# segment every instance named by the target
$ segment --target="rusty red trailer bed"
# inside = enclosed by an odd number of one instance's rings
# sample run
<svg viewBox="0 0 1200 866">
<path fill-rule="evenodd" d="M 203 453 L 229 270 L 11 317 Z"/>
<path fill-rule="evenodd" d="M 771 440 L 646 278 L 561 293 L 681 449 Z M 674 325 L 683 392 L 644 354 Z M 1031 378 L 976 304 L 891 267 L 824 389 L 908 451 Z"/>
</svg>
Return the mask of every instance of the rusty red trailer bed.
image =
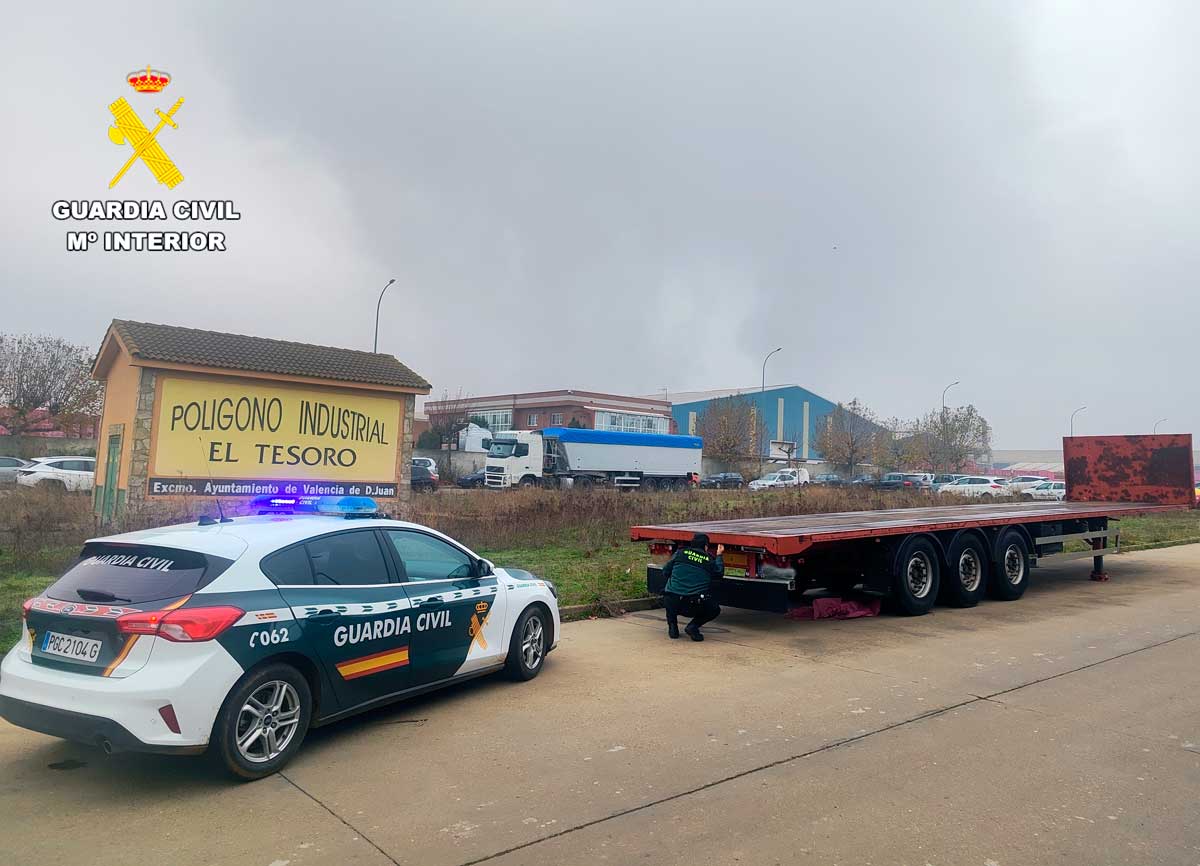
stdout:
<svg viewBox="0 0 1200 866">
<path fill-rule="evenodd" d="M 763 550 L 781 556 L 800 554 L 815 544 L 843 540 L 979 527 L 1105 517 L 1113 519 L 1153 512 L 1184 510 L 1189 506 L 1123 502 L 1068 502 L 1064 501 L 966 505 L 801 515 L 631 527 L 631 541 L 686 541 L 696 533 L 706 533 L 712 542 Z"/>
</svg>

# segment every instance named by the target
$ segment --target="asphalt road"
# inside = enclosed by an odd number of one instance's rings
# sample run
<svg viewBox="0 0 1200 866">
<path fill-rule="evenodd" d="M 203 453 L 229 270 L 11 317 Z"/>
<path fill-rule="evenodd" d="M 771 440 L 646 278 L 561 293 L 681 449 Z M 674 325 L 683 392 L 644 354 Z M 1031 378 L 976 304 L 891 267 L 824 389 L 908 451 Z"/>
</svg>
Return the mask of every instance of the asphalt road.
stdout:
<svg viewBox="0 0 1200 866">
<path fill-rule="evenodd" d="M 968 612 L 938 608 L 931 616 L 814 623 L 728 610 L 710 629 L 707 642 L 668 641 L 658 611 L 569 625 L 540 678 L 527 684 L 482 680 L 314 732 L 286 774 L 249 784 L 231 783 L 201 760 L 102 754 L 0 724 L 0 863 L 123 864 L 148 859 L 175 864 L 418 864 L 424 866 L 547 864 L 975 864 L 1199 864 L 1200 855 L 1200 545 L 1110 558 L 1110 584 L 1089 582 L 1089 560 L 1037 571 L 1030 591 L 1020 603 L 986 603 Z"/>
</svg>

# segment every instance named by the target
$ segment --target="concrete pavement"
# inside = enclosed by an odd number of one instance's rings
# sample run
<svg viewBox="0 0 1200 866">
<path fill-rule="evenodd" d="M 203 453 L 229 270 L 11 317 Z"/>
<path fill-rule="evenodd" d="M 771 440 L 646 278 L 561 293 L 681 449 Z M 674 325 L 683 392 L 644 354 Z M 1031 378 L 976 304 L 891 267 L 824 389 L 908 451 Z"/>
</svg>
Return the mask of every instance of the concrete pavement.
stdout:
<svg viewBox="0 0 1200 866">
<path fill-rule="evenodd" d="M 252 784 L 233 784 L 199 760 L 102 754 L 0 724 L 0 862 L 122 864 L 151 846 L 174 863 L 321 864 L 463 864 L 674 863 L 1077 864 L 1198 864 L 1200 851 L 1200 545 L 1113 557 L 1107 585 L 1088 581 L 1089 562 L 1039 569 L 1024 600 L 963 611 L 939 608 L 929 617 L 803 623 L 731 609 L 709 628 L 705 643 L 666 640 L 659 611 L 569 625 L 540 678 L 528 684 L 481 680 L 314 732 L 285 774 Z"/>
</svg>

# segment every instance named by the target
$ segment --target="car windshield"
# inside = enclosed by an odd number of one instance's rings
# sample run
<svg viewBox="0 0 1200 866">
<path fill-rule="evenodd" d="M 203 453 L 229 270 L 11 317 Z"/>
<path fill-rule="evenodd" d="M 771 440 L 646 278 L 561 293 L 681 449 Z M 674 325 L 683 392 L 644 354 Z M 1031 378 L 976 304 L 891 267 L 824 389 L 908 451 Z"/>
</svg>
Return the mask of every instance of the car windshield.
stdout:
<svg viewBox="0 0 1200 866">
<path fill-rule="evenodd" d="M 516 443 L 514 440 L 493 440 L 492 444 L 488 451 L 488 456 L 496 458 L 506 458 L 512 456 Z"/>
</svg>

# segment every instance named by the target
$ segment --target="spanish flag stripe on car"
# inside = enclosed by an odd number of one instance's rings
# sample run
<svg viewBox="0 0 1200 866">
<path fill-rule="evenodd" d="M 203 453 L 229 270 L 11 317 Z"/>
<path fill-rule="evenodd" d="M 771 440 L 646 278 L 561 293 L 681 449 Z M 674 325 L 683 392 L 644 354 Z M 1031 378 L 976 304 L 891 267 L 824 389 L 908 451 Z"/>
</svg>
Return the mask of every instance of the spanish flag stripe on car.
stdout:
<svg viewBox="0 0 1200 866">
<path fill-rule="evenodd" d="M 408 647 L 401 647 L 396 649 L 386 651 L 341 662 L 336 665 L 338 672 L 344 679 L 348 680 L 408 665 L 409 661 L 409 652 Z"/>
</svg>

